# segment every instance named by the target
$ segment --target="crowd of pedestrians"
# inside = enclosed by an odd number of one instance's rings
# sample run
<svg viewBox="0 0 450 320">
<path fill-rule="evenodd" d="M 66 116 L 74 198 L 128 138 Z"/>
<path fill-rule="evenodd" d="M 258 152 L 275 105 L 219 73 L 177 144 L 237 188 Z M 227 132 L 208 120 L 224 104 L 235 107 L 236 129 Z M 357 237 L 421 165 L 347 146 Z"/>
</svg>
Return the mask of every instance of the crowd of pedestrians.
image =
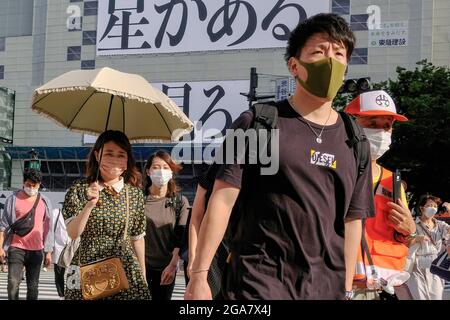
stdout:
<svg viewBox="0 0 450 320">
<path fill-rule="evenodd" d="M 333 299 L 396 300 L 419 299 L 442 300 L 444 280 L 430 272 L 431 263 L 442 252 L 450 248 L 450 226 L 435 218 L 438 206 L 450 212 L 450 205 L 431 195 L 421 197 L 413 213 L 409 209 L 403 185 L 396 185 L 394 173 L 376 162 L 389 149 L 394 121 L 409 121 L 397 112 L 394 100 L 387 92 L 379 90 L 362 93 L 340 113 L 331 106 L 342 84 L 356 40 L 347 22 L 336 14 L 319 14 L 302 22 L 291 32 L 285 56 L 289 71 L 297 83 L 294 94 L 288 99 L 246 111 L 235 120 L 231 129 L 256 130 L 256 123 L 263 121 L 266 128 L 276 128 L 278 135 L 278 171 L 270 176 L 261 173 L 262 164 L 248 165 L 240 162 L 249 152 L 247 143 L 235 149 L 231 163 L 219 158 L 225 155 L 219 152 L 215 163 L 201 176 L 190 218 L 189 203 L 176 182 L 176 175 L 181 169 L 168 152 L 161 150 L 150 156 L 142 173 L 138 172 L 129 139 L 120 131 L 107 130 L 99 136 L 89 155 L 86 178 L 76 181 L 67 191 L 62 209 L 53 210 L 50 201 L 38 191 L 43 178 L 36 169 L 25 170 L 22 188 L 7 199 L 0 220 L 0 259 L 8 263 L 8 299 L 18 299 L 18 289 L 24 273 L 27 284 L 27 299 L 37 299 L 39 276 L 42 266 L 54 265 L 55 281 L 60 299 L 83 299 L 101 290 L 105 299 L 171 300 L 181 257 L 185 262 L 186 287 L 185 299 Z M 68 239 L 80 239 L 72 258 L 70 275 L 59 263 L 61 252 L 68 249 Z M 123 274 L 106 262 L 112 257 L 118 258 Z M 273 118 L 256 116 L 255 109 L 269 113 Z M 95 272 L 83 271 L 97 263 L 103 263 Z M 235 136 L 231 134 L 224 139 L 223 151 Z M 76 275 L 76 281 L 67 281 L 67 277 Z M 119 285 L 125 285 L 119 292 L 113 291 Z"/>
</svg>

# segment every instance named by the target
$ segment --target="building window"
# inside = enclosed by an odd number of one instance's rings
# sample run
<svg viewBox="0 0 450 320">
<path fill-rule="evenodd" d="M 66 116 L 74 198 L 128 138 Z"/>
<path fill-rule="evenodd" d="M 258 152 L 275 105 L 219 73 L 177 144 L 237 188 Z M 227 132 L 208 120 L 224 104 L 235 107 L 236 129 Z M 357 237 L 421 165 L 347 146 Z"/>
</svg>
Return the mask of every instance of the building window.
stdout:
<svg viewBox="0 0 450 320">
<path fill-rule="evenodd" d="M 0 65 L 0 79 L 4 79 L 4 65 Z"/>
<path fill-rule="evenodd" d="M 77 61 L 81 60 L 81 46 L 73 46 L 67 48 L 67 61 Z"/>
<path fill-rule="evenodd" d="M 95 60 L 84 60 L 82 61 L 81 62 L 81 69 L 84 70 L 91 69 L 95 69 Z"/>
<path fill-rule="evenodd" d="M 6 38 L 4 37 L 0 37 L 0 52 L 5 51 L 5 46 Z"/>
<path fill-rule="evenodd" d="M 333 0 L 332 3 L 332 12 L 341 15 L 349 15 L 350 13 L 350 0 Z"/>
<path fill-rule="evenodd" d="M 82 160 L 75 161 L 47 160 L 42 160 L 41 165 L 42 179 L 43 177 L 42 187 L 48 190 L 57 191 L 65 191 L 77 180 L 85 176 L 85 172 L 86 162 Z"/>
<path fill-rule="evenodd" d="M 368 14 L 359 14 L 355 15 L 351 15 L 350 18 L 350 26 L 353 31 L 357 31 L 368 30 L 367 22 L 368 18 Z"/>
<path fill-rule="evenodd" d="M 95 45 L 96 43 L 96 31 L 83 31 L 83 39 L 82 44 L 85 45 Z"/>
<path fill-rule="evenodd" d="M 368 48 L 355 48 L 353 52 L 350 60 L 350 64 L 355 65 L 368 64 Z"/>
<path fill-rule="evenodd" d="M 84 2 L 84 16 L 93 16 L 97 15 L 98 1 L 86 1 L 88 2 Z"/>
</svg>

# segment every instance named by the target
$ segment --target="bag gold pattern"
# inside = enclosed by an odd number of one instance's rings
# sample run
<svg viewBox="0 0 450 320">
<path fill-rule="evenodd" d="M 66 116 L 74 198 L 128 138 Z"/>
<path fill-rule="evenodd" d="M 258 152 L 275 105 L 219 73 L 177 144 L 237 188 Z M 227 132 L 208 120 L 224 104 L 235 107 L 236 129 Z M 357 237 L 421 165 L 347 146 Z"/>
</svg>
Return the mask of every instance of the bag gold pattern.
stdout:
<svg viewBox="0 0 450 320">
<path fill-rule="evenodd" d="M 88 300 L 100 299 L 114 295 L 129 288 L 129 284 L 122 263 L 119 258 L 109 258 L 89 264 L 80 267 L 80 273 L 83 299 Z"/>
<path fill-rule="evenodd" d="M 111 257 L 83 265 L 79 263 L 80 267 L 80 282 L 83 300 L 94 300 L 109 297 L 129 288 L 128 280 L 120 258 L 115 257 Z M 129 213 L 129 205 L 128 186 L 126 186 L 126 219 L 124 235 L 122 246 L 122 252 L 125 252 Z"/>
</svg>

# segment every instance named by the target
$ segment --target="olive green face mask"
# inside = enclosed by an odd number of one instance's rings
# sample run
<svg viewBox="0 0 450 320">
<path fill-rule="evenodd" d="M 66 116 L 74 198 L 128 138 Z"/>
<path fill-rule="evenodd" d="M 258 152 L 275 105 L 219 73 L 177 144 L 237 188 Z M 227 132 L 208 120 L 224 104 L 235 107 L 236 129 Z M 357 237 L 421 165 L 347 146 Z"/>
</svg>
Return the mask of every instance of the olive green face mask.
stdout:
<svg viewBox="0 0 450 320">
<path fill-rule="evenodd" d="M 342 85 L 346 69 L 346 66 L 335 59 L 330 57 L 311 63 L 307 63 L 297 59 L 298 62 L 306 69 L 308 76 L 306 82 L 297 77 L 298 81 L 303 88 L 310 93 L 315 96 L 332 100 L 336 95 Z"/>
</svg>

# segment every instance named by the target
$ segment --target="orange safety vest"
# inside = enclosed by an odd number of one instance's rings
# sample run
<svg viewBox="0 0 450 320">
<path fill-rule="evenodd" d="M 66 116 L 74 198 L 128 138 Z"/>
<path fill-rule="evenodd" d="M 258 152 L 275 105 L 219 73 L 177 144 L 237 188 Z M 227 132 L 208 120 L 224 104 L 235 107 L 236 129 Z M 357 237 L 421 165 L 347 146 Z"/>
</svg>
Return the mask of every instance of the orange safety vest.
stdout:
<svg viewBox="0 0 450 320">
<path fill-rule="evenodd" d="M 376 276 L 378 280 L 382 279 L 386 280 L 390 277 L 403 271 L 408 253 L 408 247 L 394 239 L 394 233 L 395 229 L 389 225 L 388 220 L 390 207 L 387 206 L 387 202 L 392 202 L 392 193 L 393 189 L 392 172 L 381 167 L 381 176 L 378 182 L 374 182 L 375 204 L 375 216 L 366 219 L 364 233 L 368 248 L 373 261 L 373 266 L 371 266 L 366 254 L 362 255 L 363 249 L 359 248 L 355 273 L 354 280 L 358 282 L 365 280 L 369 283 L 373 281 Z M 407 207 L 405 194 L 402 186 L 401 193 L 401 197 L 403 202 Z M 374 276 L 373 270 L 377 271 Z"/>
</svg>

